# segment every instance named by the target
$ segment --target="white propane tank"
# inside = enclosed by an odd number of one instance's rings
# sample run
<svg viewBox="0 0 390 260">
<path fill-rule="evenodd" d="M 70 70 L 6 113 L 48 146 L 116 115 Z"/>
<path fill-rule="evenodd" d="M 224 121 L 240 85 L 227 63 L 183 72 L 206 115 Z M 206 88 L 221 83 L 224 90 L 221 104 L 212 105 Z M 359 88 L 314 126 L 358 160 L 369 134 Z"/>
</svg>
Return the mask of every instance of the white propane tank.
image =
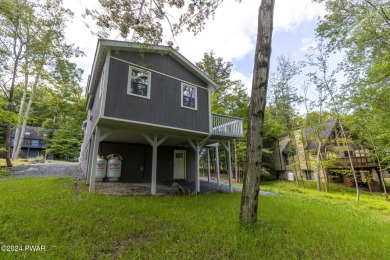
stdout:
<svg viewBox="0 0 390 260">
<path fill-rule="evenodd" d="M 119 181 L 119 179 L 121 175 L 121 170 L 122 158 L 120 155 L 116 154 L 112 154 L 107 156 L 108 162 L 107 177 L 108 181 L 115 182 L 115 181 Z"/>
<path fill-rule="evenodd" d="M 104 155 L 99 154 L 97 157 L 96 172 L 95 181 L 100 182 L 102 182 L 106 175 L 107 163 L 106 158 L 105 160 Z"/>
<path fill-rule="evenodd" d="M 289 181 L 293 181 L 294 180 L 294 176 L 293 172 L 288 172 L 288 176 L 287 176 Z"/>
</svg>

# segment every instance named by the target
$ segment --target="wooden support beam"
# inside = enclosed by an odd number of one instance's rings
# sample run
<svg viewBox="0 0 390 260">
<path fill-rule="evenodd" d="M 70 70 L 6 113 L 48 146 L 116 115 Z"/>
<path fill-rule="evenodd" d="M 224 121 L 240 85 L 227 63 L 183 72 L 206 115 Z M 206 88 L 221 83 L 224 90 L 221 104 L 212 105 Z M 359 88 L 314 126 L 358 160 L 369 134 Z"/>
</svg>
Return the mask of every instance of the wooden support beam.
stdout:
<svg viewBox="0 0 390 260">
<path fill-rule="evenodd" d="M 106 133 L 100 136 L 99 141 L 100 142 L 102 142 L 104 140 L 108 137 L 113 135 L 113 132 L 108 132 L 110 133 Z"/>
<path fill-rule="evenodd" d="M 187 140 L 189 144 L 190 144 L 194 151 L 195 149 L 196 151 L 196 147 L 193 141 L 189 139 Z"/>
</svg>

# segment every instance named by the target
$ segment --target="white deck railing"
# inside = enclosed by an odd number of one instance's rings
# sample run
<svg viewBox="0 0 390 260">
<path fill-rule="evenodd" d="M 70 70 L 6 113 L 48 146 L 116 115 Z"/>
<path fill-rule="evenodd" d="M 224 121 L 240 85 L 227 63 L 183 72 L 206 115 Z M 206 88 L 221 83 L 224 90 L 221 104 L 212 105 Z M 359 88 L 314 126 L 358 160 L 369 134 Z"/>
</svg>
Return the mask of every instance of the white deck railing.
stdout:
<svg viewBox="0 0 390 260">
<path fill-rule="evenodd" d="M 212 133 L 213 135 L 230 137 L 243 137 L 243 123 L 242 119 L 234 117 L 226 116 L 224 115 L 212 114 Z"/>
</svg>

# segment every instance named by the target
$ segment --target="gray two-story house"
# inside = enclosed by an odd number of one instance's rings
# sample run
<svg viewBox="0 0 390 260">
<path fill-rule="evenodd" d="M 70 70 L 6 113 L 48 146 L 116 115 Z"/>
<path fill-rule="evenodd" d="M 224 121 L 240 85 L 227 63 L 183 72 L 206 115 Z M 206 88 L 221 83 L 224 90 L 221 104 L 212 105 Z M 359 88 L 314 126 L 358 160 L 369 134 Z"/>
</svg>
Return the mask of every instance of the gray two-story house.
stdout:
<svg viewBox="0 0 390 260">
<path fill-rule="evenodd" d="M 193 188 L 199 192 L 199 159 L 201 151 L 218 143 L 224 146 L 230 156 L 230 139 L 243 137 L 242 119 L 212 114 L 210 106 L 210 92 L 218 86 L 204 73 L 174 49 L 166 46 L 152 46 L 112 40 L 99 40 L 87 89 L 87 104 L 88 116 L 83 125 L 85 133 L 80 155 L 82 169 L 86 176 L 90 191 L 94 191 L 97 154 L 119 154 L 123 157 L 120 181 L 151 181 L 151 194 L 156 194 L 156 181 L 184 179 L 195 183 Z"/>
</svg>

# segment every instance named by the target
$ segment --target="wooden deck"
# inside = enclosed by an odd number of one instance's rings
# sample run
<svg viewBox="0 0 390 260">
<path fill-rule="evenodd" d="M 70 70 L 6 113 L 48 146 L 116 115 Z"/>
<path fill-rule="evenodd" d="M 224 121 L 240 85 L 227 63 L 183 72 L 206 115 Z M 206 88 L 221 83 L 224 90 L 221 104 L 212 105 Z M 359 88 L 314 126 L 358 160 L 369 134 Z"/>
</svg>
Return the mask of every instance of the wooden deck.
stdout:
<svg viewBox="0 0 390 260">
<path fill-rule="evenodd" d="M 377 165 L 374 160 L 369 157 L 352 157 L 353 166 L 356 168 L 373 168 L 377 167 Z M 331 168 L 349 168 L 350 166 L 349 158 L 345 157 L 347 158 L 338 158 L 336 162 L 333 164 Z"/>
</svg>

